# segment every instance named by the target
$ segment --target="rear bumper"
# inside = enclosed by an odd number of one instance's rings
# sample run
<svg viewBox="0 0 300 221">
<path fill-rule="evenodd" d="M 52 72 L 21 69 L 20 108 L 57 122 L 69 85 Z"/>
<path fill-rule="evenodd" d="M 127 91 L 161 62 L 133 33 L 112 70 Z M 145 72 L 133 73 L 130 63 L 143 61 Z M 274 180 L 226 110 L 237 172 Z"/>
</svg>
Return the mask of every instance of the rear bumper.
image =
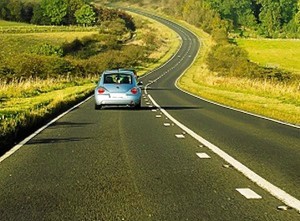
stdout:
<svg viewBox="0 0 300 221">
<path fill-rule="evenodd" d="M 126 98 L 110 98 L 109 96 L 105 95 L 95 95 L 95 104 L 98 105 L 104 106 L 107 105 L 116 105 L 133 106 L 138 105 L 141 101 L 141 96 L 126 96 Z"/>
</svg>

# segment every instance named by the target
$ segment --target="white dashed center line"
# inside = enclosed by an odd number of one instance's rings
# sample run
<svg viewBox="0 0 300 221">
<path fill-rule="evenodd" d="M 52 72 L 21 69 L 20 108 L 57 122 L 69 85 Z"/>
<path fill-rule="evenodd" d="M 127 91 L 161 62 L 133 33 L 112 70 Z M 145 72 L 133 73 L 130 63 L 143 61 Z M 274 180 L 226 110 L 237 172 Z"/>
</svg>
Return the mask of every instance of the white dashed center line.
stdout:
<svg viewBox="0 0 300 221">
<path fill-rule="evenodd" d="M 203 145 L 219 156 L 223 159 L 230 165 L 239 171 L 249 179 L 278 199 L 285 203 L 288 206 L 295 209 L 300 213 L 300 200 L 299 200 L 278 187 L 268 181 L 254 172 L 234 158 L 225 152 L 215 145 L 211 143 L 187 127 L 181 123 L 172 116 L 164 109 L 160 107 L 152 97 L 148 94 L 149 98 L 153 104 L 155 106 L 167 117 L 175 124 L 183 130 L 192 137 L 197 140 Z M 180 134 L 178 138 L 183 138 L 185 135 Z"/>
<path fill-rule="evenodd" d="M 211 158 L 208 154 L 204 153 L 196 153 L 197 156 L 202 159 L 210 159 Z"/>
<path fill-rule="evenodd" d="M 248 188 L 237 188 L 236 190 L 241 194 L 248 199 L 262 199 L 262 197 L 252 190 Z"/>
<path fill-rule="evenodd" d="M 176 134 L 175 136 L 179 139 L 184 139 L 186 137 L 184 135 L 180 134 Z"/>
</svg>

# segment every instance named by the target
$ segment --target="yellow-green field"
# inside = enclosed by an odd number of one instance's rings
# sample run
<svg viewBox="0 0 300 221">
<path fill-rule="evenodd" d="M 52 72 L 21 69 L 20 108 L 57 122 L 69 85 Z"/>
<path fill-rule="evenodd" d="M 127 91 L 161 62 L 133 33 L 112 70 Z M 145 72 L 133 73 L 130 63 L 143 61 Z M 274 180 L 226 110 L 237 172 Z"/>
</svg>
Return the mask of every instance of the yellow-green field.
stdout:
<svg viewBox="0 0 300 221">
<path fill-rule="evenodd" d="M 249 54 L 250 60 L 260 64 L 260 65 L 270 67 L 275 67 L 288 70 L 296 74 L 300 74 L 300 40 L 286 39 L 273 39 L 275 40 L 269 39 L 236 39 L 238 45 L 246 50 Z"/>
<path fill-rule="evenodd" d="M 138 14 L 127 12 L 132 15 L 137 23 L 147 24 L 147 28 L 138 29 L 136 35 L 141 36 L 146 35 L 153 30 L 158 34 L 156 37 L 156 41 L 158 41 L 160 46 L 157 50 L 155 50 L 150 54 L 149 58 L 156 60 L 156 62 L 148 64 L 144 63 L 143 67 L 139 67 L 139 75 L 142 75 L 152 70 L 161 65 L 169 59 L 177 50 L 180 45 L 180 42 L 176 33 L 176 32 L 152 19 L 144 17 Z M 137 41 L 131 42 L 134 44 L 138 44 L 140 36 L 136 40 Z"/>
<path fill-rule="evenodd" d="M 11 143 L 11 139 L 14 139 L 19 128 L 24 128 L 33 126 L 45 116 L 51 116 L 70 104 L 91 94 L 95 85 L 95 81 L 100 76 L 91 75 L 80 78 L 65 76 L 43 80 L 41 79 L 21 79 L 10 82 L 0 82 L 0 132 L 1 144 Z M 15 23 L 0 21 L 0 41 L 1 45 L 0 58 L 8 58 L 2 60 L 9 61 L 19 54 L 20 55 L 30 53 L 35 46 L 46 43 L 51 45 L 58 46 L 66 42 L 70 42 L 77 38 L 79 39 L 96 33 L 97 29 L 89 29 L 85 30 L 81 28 L 78 32 L 76 27 L 42 27 L 20 24 L 19 26 Z M 143 44 L 142 38 L 151 30 L 156 37 L 155 41 L 159 43 L 159 47 L 154 50 L 150 55 L 151 59 L 147 59 L 138 69 L 140 75 L 159 65 L 170 58 L 177 49 L 179 42 L 177 36 L 174 32 L 162 25 L 152 20 L 141 20 L 141 16 L 137 16 L 141 24 L 147 23 L 147 27 L 137 31 L 137 38 L 130 44 Z"/>
<path fill-rule="evenodd" d="M 11 55 L 17 53 L 29 52 L 36 46 L 45 43 L 58 46 L 66 42 L 70 42 L 77 38 L 80 39 L 86 36 L 89 36 L 98 32 L 94 31 L 87 32 L 57 32 L 35 33 L 26 33 L 10 34 L 12 33 L 4 34 L 0 34 L 1 50 L 0 54 L 7 55 Z"/>
<path fill-rule="evenodd" d="M 216 73 L 211 72 L 206 66 L 205 61 L 207 55 L 209 51 L 215 43 L 214 43 L 209 35 L 191 25 L 182 22 L 182 24 L 190 29 L 198 36 L 202 46 L 199 54 L 193 65 L 179 80 L 178 84 L 181 88 L 201 97 L 223 104 L 246 111 L 297 125 L 300 125 L 300 82 L 294 82 L 289 84 L 264 80 L 258 80 L 232 77 L 220 76 Z M 265 54 L 266 57 L 271 57 L 272 55 Z"/>
<path fill-rule="evenodd" d="M 17 22 L 14 22 L 2 20 L 0 18 L 0 31 L 2 27 L 3 28 L 6 27 L 10 26 L 8 27 L 17 26 L 30 26 L 30 24 Z"/>
<path fill-rule="evenodd" d="M 212 37 L 200 29 L 184 21 L 180 21 L 160 13 L 165 17 L 178 23 L 192 31 L 197 35 L 201 44 L 201 48 L 197 57 L 194 63 L 177 82 L 177 85 L 183 89 L 201 97 L 222 104 L 264 116 L 298 125 L 300 125 L 300 82 L 293 82 L 289 84 L 264 80 L 256 80 L 244 78 L 229 77 L 223 76 L 218 76 L 218 73 L 214 73 L 209 70 L 206 64 L 206 58 L 210 50 L 217 43 L 212 40 Z M 297 52 L 279 52 L 289 58 L 291 53 L 295 54 L 299 53 L 299 41 L 287 40 L 283 40 L 283 42 L 292 42 L 293 44 L 290 48 L 292 49 L 296 47 L 294 44 L 298 47 Z M 272 57 L 275 51 L 270 51 L 263 56 L 266 58 Z M 148 10 L 156 15 L 159 9 L 152 10 L 150 3 Z M 297 65 L 300 59 L 298 54 L 298 59 L 292 64 Z M 261 40 L 267 43 L 273 41 L 267 40 Z M 291 68 L 288 64 L 287 69 L 291 70 Z M 140 8 L 137 4 L 133 7 Z M 122 4 L 122 6 L 127 6 L 127 4 Z M 270 65 L 271 61 L 266 61 Z M 293 66 L 292 69 L 297 69 Z M 281 48 L 288 48 L 286 46 Z M 279 44 L 281 42 L 277 40 Z M 265 47 L 271 47 L 271 45 Z"/>
</svg>

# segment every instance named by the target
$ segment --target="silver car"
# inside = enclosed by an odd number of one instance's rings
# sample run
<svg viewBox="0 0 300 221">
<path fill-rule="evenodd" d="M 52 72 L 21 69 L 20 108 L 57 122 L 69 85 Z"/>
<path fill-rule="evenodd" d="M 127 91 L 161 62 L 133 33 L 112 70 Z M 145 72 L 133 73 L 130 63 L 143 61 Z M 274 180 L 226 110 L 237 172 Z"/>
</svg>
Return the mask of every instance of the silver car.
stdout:
<svg viewBox="0 0 300 221">
<path fill-rule="evenodd" d="M 133 71 L 130 70 L 120 69 L 117 70 L 110 70 L 104 71 L 96 87 L 94 92 L 95 98 L 95 109 L 100 109 L 104 106 L 128 106 L 137 108 L 141 108 L 141 100 L 142 92 L 139 86 L 143 83 L 138 83 Z"/>
</svg>

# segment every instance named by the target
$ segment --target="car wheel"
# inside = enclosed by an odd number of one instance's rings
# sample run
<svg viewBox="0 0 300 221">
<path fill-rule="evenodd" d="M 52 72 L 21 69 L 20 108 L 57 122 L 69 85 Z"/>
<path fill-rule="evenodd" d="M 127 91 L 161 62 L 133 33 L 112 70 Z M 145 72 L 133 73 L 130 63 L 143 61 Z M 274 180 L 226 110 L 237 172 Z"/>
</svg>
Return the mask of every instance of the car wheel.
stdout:
<svg viewBox="0 0 300 221">
<path fill-rule="evenodd" d="M 103 107 L 100 105 L 95 104 L 95 110 L 99 110 Z"/>
<path fill-rule="evenodd" d="M 141 100 L 139 103 L 135 105 L 135 109 L 140 109 L 141 107 Z"/>
</svg>

